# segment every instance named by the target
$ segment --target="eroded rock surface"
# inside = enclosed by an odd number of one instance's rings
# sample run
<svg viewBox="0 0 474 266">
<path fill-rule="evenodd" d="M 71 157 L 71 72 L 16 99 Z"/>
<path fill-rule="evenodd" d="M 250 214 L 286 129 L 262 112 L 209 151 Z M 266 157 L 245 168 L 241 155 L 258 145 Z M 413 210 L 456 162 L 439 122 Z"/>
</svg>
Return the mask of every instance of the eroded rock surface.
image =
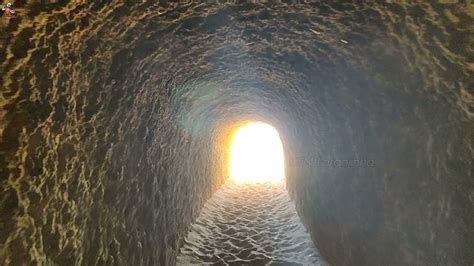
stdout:
<svg viewBox="0 0 474 266">
<path fill-rule="evenodd" d="M 0 45 L 1 76 L 0 121 L 0 264 L 46 263 L 69 264 L 173 264 L 186 230 L 205 202 L 224 180 L 226 135 L 236 124 L 249 119 L 266 121 L 278 129 L 285 148 L 289 191 L 322 256 L 332 265 L 472 265 L 474 240 L 473 120 L 474 116 L 472 23 L 473 5 L 459 1 L 428 1 L 424 3 L 371 3 L 259 4 L 242 2 L 214 4 L 147 1 L 56 1 L 50 5 L 39 1 L 16 1 L 18 17 L 7 21 L 1 18 Z M 321 160 L 374 160 L 370 167 L 341 167 Z"/>
</svg>

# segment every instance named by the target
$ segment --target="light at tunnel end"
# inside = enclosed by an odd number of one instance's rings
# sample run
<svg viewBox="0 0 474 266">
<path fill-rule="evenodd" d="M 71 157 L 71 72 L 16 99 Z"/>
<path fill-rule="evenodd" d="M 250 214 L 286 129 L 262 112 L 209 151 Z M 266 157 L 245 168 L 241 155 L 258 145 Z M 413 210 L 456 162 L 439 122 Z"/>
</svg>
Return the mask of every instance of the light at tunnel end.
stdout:
<svg viewBox="0 0 474 266">
<path fill-rule="evenodd" d="M 238 128 L 233 136 L 230 148 L 229 177 L 232 180 L 239 183 L 251 183 L 274 182 L 279 182 L 285 178 L 284 159 L 282 144 L 278 131 L 271 125 L 261 122 L 253 122 Z"/>
</svg>

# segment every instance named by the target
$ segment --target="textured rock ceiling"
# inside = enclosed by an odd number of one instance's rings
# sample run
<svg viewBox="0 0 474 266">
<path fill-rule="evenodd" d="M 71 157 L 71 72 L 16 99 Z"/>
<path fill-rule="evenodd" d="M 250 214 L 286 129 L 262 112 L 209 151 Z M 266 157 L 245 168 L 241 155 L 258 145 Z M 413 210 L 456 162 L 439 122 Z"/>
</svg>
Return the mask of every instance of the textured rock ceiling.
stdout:
<svg viewBox="0 0 474 266">
<path fill-rule="evenodd" d="M 198 213 L 203 203 L 222 182 L 226 174 L 226 147 L 231 131 L 247 120 L 260 120 L 274 125 L 279 131 L 285 147 L 289 190 L 322 256 L 335 265 L 472 265 L 474 195 L 472 158 L 474 126 L 472 4 L 295 4 L 193 3 L 169 4 L 149 2 L 126 4 L 116 1 L 106 4 L 39 4 L 17 1 L 19 18 L 2 22 L 0 59 L 2 72 L 0 167 L 1 188 L 0 209 L 0 260 L 15 265 L 22 262 L 152 264 L 172 263 L 187 226 Z M 320 160 L 372 160 L 374 165 L 360 167 L 333 167 Z"/>
</svg>

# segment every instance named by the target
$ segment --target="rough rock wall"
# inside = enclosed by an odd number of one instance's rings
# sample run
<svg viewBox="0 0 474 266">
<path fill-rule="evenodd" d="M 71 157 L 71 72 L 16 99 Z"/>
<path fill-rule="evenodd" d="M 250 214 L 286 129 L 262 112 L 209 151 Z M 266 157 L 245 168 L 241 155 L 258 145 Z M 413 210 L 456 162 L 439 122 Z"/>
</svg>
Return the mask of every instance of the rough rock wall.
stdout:
<svg viewBox="0 0 474 266">
<path fill-rule="evenodd" d="M 185 116 L 191 107 L 182 77 L 171 75 L 181 67 L 173 62 L 172 55 L 148 44 L 132 29 L 113 28 L 122 17 L 118 10 L 101 20 L 84 14 L 85 6 L 58 8 L 54 15 L 34 14 L 34 22 L 29 22 L 20 11 L 18 21 L 11 21 L 8 29 L 14 37 L 10 39 L 6 51 L 7 63 L 4 67 L 2 109 L 6 111 L 2 120 L 1 165 L 2 191 L 1 202 L 0 264 L 21 265 L 29 260 L 38 263 L 56 263 L 60 265 L 87 264 L 170 265 L 176 257 L 179 241 L 205 201 L 223 180 L 221 157 L 223 153 L 215 136 L 210 126 L 194 123 Z M 170 95 L 179 83 L 182 94 Z M 110 7 L 104 7 L 103 14 L 107 13 Z"/>
<path fill-rule="evenodd" d="M 182 235 L 206 198 L 220 184 L 225 173 L 225 148 L 228 133 L 243 121 L 250 119 L 262 120 L 272 124 L 279 130 L 286 150 L 288 185 L 302 217 L 322 255 L 333 265 L 472 265 L 474 195 L 472 174 L 473 140 L 472 43 L 472 5 L 466 4 L 302 4 L 226 4 L 131 2 L 113 2 L 35 4 L 18 1 L 19 17 L 2 24 L 0 57 L 2 61 L 1 136 L 0 260 L 16 264 L 21 261 L 52 262 L 172 264 Z M 369 166 L 347 167 L 328 165 L 327 160 L 352 160 L 374 160 Z"/>
<path fill-rule="evenodd" d="M 304 65 L 300 72 L 306 74 L 302 86 L 309 105 L 300 105 L 301 114 L 294 121 L 298 139 L 294 139 L 290 146 L 294 154 L 289 163 L 288 181 L 299 210 L 322 255 L 334 265 L 472 265 L 474 261 L 474 181 L 473 177 L 474 139 L 474 106 L 472 74 L 473 45 L 472 38 L 472 5 L 402 5 L 389 4 L 365 9 L 347 6 L 336 7 L 325 14 L 323 25 L 349 25 L 340 38 L 349 42 L 322 45 L 325 56 L 315 57 L 294 55 L 299 66 Z M 365 160 L 358 163 L 352 160 Z"/>
</svg>

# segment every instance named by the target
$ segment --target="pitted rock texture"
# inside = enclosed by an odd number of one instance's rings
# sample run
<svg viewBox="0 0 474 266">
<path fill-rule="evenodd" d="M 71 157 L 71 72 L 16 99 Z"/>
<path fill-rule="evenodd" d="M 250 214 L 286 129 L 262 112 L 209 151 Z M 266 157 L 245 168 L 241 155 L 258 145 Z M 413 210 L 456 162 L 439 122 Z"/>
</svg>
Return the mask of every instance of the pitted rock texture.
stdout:
<svg viewBox="0 0 474 266">
<path fill-rule="evenodd" d="M 207 201 L 195 223 L 192 224 L 190 231 L 185 239 L 185 243 L 178 256 L 177 261 L 178 265 L 193 265 L 212 264 L 235 265 L 321 265 L 321 259 L 313 244 L 310 236 L 302 224 L 296 212 L 295 206 L 289 197 L 283 181 L 266 183 L 241 183 L 229 180 Z"/>
<path fill-rule="evenodd" d="M 333 2 L 294 4 L 278 1 L 272 4 L 245 3 L 241 1 L 221 3 L 142 1 L 16 1 L 18 18 L 5 20 L 1 17 L 0 48 L 1 97 L 0 102 L 0 264 L 54 263 L 59 264 L 173 264 L 188 227 L 206 201 L 225 179 L 228 135 L 242 121 L 259 120 L 276 126 L 282 138 L 287 162 L 287 185 L 299 213 L 321 254 L 331 265 L 472 265 L 474 261 L 474 189 L 473 166 L 474 150 L 473 41 L 472 36 L 473 4 L 459 1 L 427 1 L 423 3 L 359 3 Z M 372 167 L 329 167 L 313 161 L 318 160 L 374 160 Z"/>
</svg>

